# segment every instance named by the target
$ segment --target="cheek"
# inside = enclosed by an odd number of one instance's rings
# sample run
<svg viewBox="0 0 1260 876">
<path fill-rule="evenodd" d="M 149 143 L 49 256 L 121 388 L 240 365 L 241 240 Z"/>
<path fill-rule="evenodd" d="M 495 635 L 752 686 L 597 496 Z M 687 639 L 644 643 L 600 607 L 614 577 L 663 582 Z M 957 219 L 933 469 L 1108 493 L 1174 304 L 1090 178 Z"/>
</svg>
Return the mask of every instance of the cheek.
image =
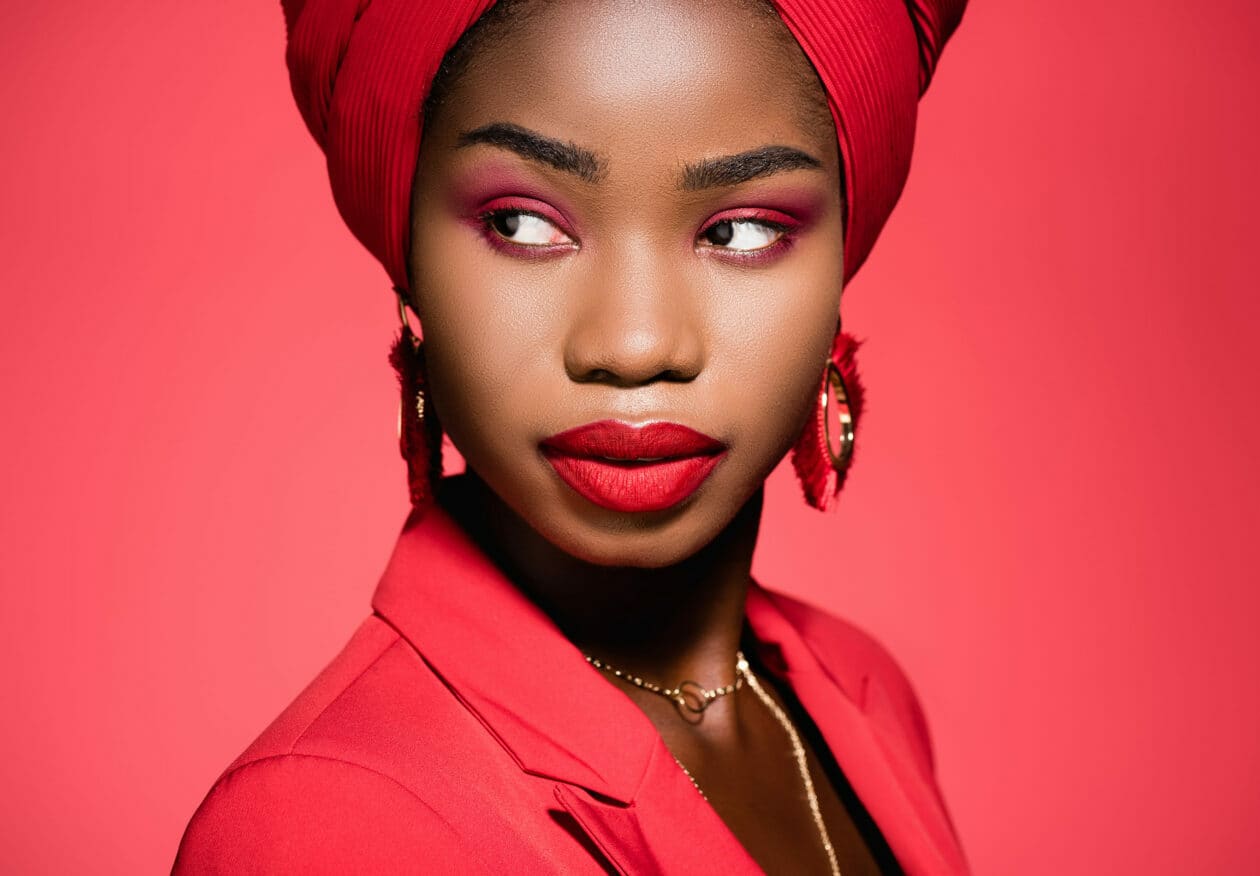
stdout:
<svg viewBox="0 0 1260 876">
<path fill-rule="evenodd" d="M 491 447 L 502 442 L 522 420 L 518 405 L 532 393 L 530 384 L 547 361 L 552 334 L 551 312 L 541 294 L 547 284 L 518 265 L 509 273 L 476 236 L 453 222 L 416 240 L 413 253 L 418 300 L 434 406 L 451 439 L 466 457 L 477 458 L 480 447 Z"/>
<path fill-rule="evenodd" d="M 715 385 L 721 385 L 732 406 L 740 411 L 738 421 L 748 433 L 746 438 L 772 457 L 784 453 L 796 438 L 821 383 L 838 318 L 840 282 L 824 278 L 840 276 L 838 264 L 833 274 L 827 271 L 794 271 L 784 276 L 764 279 L 754 288 L 746 289 L 744 306 L 729 306 L 722 321 L 722 342 L 710 363 Z"/>
</svg>

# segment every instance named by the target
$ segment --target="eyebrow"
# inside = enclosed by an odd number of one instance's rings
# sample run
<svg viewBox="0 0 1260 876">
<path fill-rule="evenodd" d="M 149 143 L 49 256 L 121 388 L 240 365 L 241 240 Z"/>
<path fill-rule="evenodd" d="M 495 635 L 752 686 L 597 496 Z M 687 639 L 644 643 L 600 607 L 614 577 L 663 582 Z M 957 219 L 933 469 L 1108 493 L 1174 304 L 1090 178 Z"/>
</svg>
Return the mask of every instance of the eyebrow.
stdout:
<svg viewBox="0 0 1260 876">
<path fill-rule="evenodd" d="M 496 122 L 459 134 L 457 148 L 483 144 L 505 149 L 533 162 L 540 163 L 590 183 L 600 182 L 607 173 L 607 163 L 593 152 L 570 142 L 554 139 L 512 123 Z M 767 145 L 736 154 L 707 159 L 683 166 L 678 188 L 684 191 L 699 191 L 714 188 L 735 186 L 761 177 L 798 169 L 823 170 L 823 164 L 819 159 L 799 149 L 781 145 Z"/>
<path fill-rule="evenodd" d="M 680 188 L 688 192 L 720 187 L 729 187 L 774 174 L 797 169 L 823 170 L 823 165 L 819 159 L 796 148 L 778 145 L 769 145 L 732 155 L 702 160 L 684 167 Z"/>
<path fill-rule="evenodd" d="M 586 182 L 598 182 L 606 172 L 606 164 L 592 152 L 574 144 L 547 137 L 538 133 L 510 123 L 493 123 L 459 134 L 457 147 L 461 148 L 477 144 L 486 144 L 509 150 L 528 160 L 544 164 L 560 171 L 573 175 Z"/>
</svg>

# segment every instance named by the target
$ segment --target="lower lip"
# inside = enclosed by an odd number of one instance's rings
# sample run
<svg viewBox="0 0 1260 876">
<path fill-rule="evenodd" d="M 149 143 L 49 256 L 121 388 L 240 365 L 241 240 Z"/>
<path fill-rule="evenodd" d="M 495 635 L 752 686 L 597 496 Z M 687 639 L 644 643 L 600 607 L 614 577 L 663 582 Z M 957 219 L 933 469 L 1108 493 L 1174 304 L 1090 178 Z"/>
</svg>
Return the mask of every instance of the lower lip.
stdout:
<svg viewBox="0 0 1260 876">
<path fill-rule="evenodd" d="M 618 463 L 596 458 L 574 456 L 545 450 L 545 456 L 563 480 L 578 493 L 596 505 L 619 512 L 642 512 L 666 510 L 686 500 L 700 487 L 721 460 L 725 453 L 674 458 L 648 463 Z"/>
</svg>

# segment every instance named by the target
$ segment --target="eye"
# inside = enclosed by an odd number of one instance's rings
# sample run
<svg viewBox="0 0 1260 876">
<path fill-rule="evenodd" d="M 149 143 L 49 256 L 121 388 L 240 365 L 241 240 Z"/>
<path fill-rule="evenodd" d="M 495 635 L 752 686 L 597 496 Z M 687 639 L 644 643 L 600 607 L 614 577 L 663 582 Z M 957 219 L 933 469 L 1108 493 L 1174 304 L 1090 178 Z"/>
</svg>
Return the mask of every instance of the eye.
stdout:
<svg viewBox="0 0 1260 876">
<path fill-rule="evenodd" d="M 777 243 L 785 234 L 788 229 L 783 224 L 754 219 L 724 219 L 712 224 L 702 232 L 701 238 L 715 247 L 737 252 L 751 252 L 768 248 Z"/>
<path fill-rule="evenodd" d="M 482 217 L 487 227 L 503 239 L 519 246 L 531 246 L 546 247 L 567 245 L 573 243 L 572 239 L 549 220 L 538 214 L 518 209 L 502 209 L 489 212 Z"/>
</svg>

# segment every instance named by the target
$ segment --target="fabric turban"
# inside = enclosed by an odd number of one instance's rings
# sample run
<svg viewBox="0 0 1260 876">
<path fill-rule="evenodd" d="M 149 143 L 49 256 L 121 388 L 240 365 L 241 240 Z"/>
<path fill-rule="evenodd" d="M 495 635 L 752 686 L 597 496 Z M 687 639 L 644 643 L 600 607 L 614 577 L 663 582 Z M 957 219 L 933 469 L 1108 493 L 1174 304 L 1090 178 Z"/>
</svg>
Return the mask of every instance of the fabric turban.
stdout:
<svg viewBox="0 0 1260 876">
<path fill-rule="evenodd" d="M 354 234 L 383 264 L 394 284 L 408 291 L 407 256 L 410 237 L 410 193 L 420 146 L 421 106 L 444 55 L 494 0 L 282 0 L 288 36 L 287 63 L 296 102 L 309 129 L 325 153 L 335 203 Z M 844 272 L 851 278 L 865 259 L 898 198 L 908 175 L 919 97 L 928 86 L 942 48 L 960 20 L 966 0 L 773 0 L 773 5 L 814 66 L 826 90 L 844 165 L 847 209 Z"/>
</svg>

